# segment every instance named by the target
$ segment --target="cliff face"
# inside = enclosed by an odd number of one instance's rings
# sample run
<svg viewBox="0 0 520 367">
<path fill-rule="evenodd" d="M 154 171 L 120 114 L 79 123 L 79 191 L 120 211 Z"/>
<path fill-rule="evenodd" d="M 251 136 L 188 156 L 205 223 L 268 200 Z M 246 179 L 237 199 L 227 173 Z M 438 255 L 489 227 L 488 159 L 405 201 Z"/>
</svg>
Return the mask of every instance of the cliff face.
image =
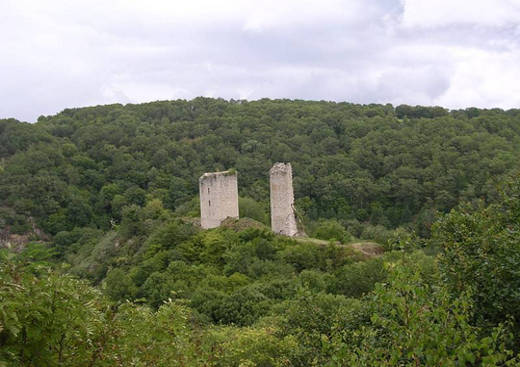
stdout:
<svg viewBox="0 0 520 367">
<path fill-rule="evenodd" d="M 10 227 L 6 226 L 0 229 L 0 248 L 6 248 L 11 250 L 15 252 L 20 252 L 25 248 L 26 244 L 32 241 L 47 240 L 49 239 L 49 236 L 36 226 L 34 222 L 31 217 L 30 221 L 33 229 L 22 234 L 16 233 L 12 233 Z"/>
</svg>

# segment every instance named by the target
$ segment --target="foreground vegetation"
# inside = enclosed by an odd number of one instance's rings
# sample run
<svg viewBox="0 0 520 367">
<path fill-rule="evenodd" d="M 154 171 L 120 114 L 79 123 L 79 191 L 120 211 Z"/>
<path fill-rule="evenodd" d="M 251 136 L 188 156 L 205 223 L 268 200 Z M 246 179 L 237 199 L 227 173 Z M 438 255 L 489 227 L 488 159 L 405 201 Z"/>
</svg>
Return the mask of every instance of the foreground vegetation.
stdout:
<svg viewBox="0 0 520 367">
<path fill-rule="evenodd" d="M 159 212 L 153 224 L 146 216 L 139 216 L 139 223 L 153 227 L 145 242 L 131 253 L 132 239 L 117 231 L 105 235 L 90 251 L 90 264 L 110 264 L 108 274 L 97 288 L 69 273 L 86 270 L 94 280 L 99 268 L 86 269 L 61 263 L 54 247 L 34 243 L 17 255 L 3 251 L 0 269 L 0 365 L 15 366 L 343 366 L 514 366 L 518 365 L 519 302 L 520 218 L 520 174 L 503 188 L 499 202 L 492 205 L 464 205 L 445 216 L 433 226 L 433 235 L 425 249 L 407 242 L 398 250 L 388 251 L 380 257 L 366 258 L 348 248 L 331 243 L 328 247 L 277 236 L 259 228 L 239 229 L 227 228 L 205 231 Z M 426 255 L 424 250 L 440 248 L 438 255 Z"/>
<path fill-rule="evenodd" d="M 52 255 L 46 247 L 30 246 L 18 256 L 4 253 L 0 273 L 0 357 L 5 366 L 197 366 L 307 366 L 316 365 L 339 366 L 461 366 L 473 365 L 494 366 L 517 365 L 518 337 L 518 269 L 520 234 L 520 182 L 516 176 L 516 182 L 506 188 L 500 203 L 488 207 L 462 208 L 453 211 L 434 226 L 433 239 L 442 249 L 435 258 L 417 249 L 392 251 L 379 258 L 361 259 L 332 243 L 328 248 L 275 236 L 261 229 L 194 231 L 190 225 L 168 219 L 149 237 L 142 260 L 132 265 L 113 266 L 105 280 L 105 293 L 80 280 L 44 264 Z M 146 279 L 140 287 L 138 279 Z"/>
<path fill-rule="evenodd" d="M 481 110 L 447 111 L 441 108 L 370 106 L 316 102 L 286 101 L 230 102 L 202 98 L 191 101 L 160 102 L 135 106 L 109 106 L 69 110 L 31 125 L 0 119 L 0 239 L 26 238 L 16 252 L 0 250 L 0 366 L 498 366 L 519 366 L 520 302 L 520 148 L 519 111 Z M 239 170 L 241 215 L 250 219 L 227 221 L 222 228 L 204 231 L 197 225 L 198 205 L 196 180 L 201 173 L 235 166 Z M 297 204 L 307 232 L 322 241 L 273 236 L 268 227 L 267 170 L 274 161 L 291 161 L 294 167 Z M 344 244 L 359 238 L 380 242 L 385 253 L 368 255 Z"/>
</svg>

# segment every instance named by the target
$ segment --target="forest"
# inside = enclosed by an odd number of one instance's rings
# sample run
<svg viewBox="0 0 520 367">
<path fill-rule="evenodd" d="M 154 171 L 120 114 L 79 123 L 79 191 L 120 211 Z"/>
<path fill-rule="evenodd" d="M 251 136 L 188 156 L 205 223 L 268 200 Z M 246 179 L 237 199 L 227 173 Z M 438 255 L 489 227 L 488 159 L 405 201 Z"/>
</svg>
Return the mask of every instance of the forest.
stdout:
<svg viewBox="0 0 520 367">
<path fill-rule="evenodd" d="M 256 101 L 200 98 L 185 100 L 68 109 L 30 124 L 12 119 L 0 119 L 0 366 L 520 366 L 520 109 L 479 109 L 449 110 L 442 107 L 371 105 L 317 101 L 263 99 Z M 231 169 L 238 171 L 240 220 L 226 220 L 219 229 L 201 230 L 197 180 L 203 173 Z M 290 162 L 293 166 L 295 205 L 308 238 L 288 238 L 270 232 L 268 170 L 275 162 Z M 362 250 L 365 243 L 374 251 Z"/>
</svg>

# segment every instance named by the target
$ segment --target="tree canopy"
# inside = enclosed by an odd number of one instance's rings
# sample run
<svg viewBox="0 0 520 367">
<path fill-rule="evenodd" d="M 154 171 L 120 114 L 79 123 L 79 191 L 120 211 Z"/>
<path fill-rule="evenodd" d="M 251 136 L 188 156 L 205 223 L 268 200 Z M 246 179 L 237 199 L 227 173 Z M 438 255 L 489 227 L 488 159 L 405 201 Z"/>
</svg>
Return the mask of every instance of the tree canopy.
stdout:
<svg viewBox="0 0 520 367">
<path fill-rule="evenodd" d="M 69 109 L 29 125 L 12 119 L 0 120 L 0 241 L 21 241 L 23 246 L 0 250 L 0 366 L 466 366 L 519 366 L 520 204 L 520 110 L 474 109 L 450 111 L 440 107 L 375 105 L 266 99 L 253 102 L 203 98 L 169 101 L 135 105 L 115 105 Z M 219 229 L 202 230 L 199 225 L 198 178 L 202 173 L 231 168 L 238 170 L 241 220 L 226 220 Z M 293 166 L 296 207 L 309 238 L 292 238 L 276 235 L 269 230 L 269 168 L 276 161 L 290 161 Z"/>
</svg>

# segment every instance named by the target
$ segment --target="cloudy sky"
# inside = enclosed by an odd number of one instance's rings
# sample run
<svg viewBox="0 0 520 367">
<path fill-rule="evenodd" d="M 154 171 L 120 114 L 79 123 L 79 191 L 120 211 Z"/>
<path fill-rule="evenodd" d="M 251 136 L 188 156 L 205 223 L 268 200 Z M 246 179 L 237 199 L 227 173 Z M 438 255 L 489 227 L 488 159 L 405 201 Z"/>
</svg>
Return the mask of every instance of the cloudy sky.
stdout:
<svg viewBox="0 0 520 367">
<path fill-rule="evenodd" d="M 221 97 L 228 99 L 289 98 L 375 103 L 439 105 L 450 108 L 479 107 L 520 108 L 520 0 L 259 0 L 255 1 L 207 0 L 0 0 L 0 117 L 12 117 L 32 122 L 40 115 L 54 114 L 65 108 L 112 103 L 131 103 L 202 96 Z"/>
</svg>

